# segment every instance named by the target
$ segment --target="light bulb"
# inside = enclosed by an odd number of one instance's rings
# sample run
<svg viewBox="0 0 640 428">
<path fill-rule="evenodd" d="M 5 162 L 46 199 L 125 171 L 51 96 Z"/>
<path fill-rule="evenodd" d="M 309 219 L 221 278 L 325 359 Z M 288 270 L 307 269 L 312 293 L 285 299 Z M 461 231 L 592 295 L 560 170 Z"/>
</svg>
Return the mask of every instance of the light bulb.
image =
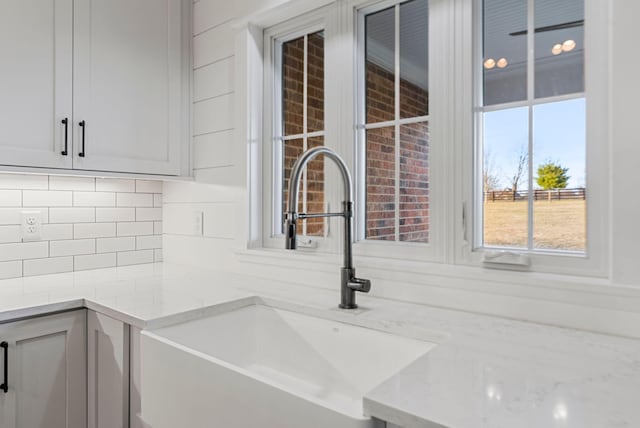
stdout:
<svg viewBox="0 0 640 428">
<path fill-rule="evenodd" d="M 484 66 L 487 69 L 492 69 L 495 67 L 496 63 L 496 61 L 492 58 L 490 58 L 486 60 L 485 59 Z"/>
<path fill-rule="evenodd" d="M 508 62 L 506 58 L 500 58 L 497 62 L 497 66 L 500 68 L 505 68 L 508 64 Z"/>
<path fill-rule="evenodd" d="M 575 48 L 576 46 L 576 42 L 573 40 L 569 39 L 569 40 L 564 41 L 562 45 L 562 50 L 565 52 L 569 52 Z"/>
<path fill-rule="evenodd" d="M 551 51 L 553 55 L 559 55 L 563 50 L 563 45 L 559 44 L 555 44 L 552 49 Z"/>
</svg>

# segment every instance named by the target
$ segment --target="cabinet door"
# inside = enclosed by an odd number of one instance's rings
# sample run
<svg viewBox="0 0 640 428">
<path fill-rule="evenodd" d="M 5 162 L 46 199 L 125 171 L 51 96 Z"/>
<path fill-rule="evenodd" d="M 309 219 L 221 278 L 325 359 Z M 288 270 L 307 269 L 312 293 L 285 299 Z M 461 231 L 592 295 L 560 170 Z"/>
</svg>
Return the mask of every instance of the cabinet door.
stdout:
<svg viewBox="0 0 640 428">
<path fill-rule="evenodd" d="M 74 0 L 74 132 L 76 139 L 76 153 L 73 164 L 75 169 L 158 174 L 179 174 L 182 120 L 181 0 Z"/>
<path fill-rule="evenodd" d="M 56 315 L 37 318 L 0 325 L 0 341 L 8 341 L 8 393 L 0 392 L 0 428 L 83 428 L 86 424 L 86 392 L 85 309 Z"/>
<path fill-rule="evenodd" d="M 87 317 L 88 337 L 88 428 L 127 428 L 129 424 L 129 326 L 121 322 L 104 315 L 89 310 Z"/>
<path fill-rule="evenodd" d="M 66 118 L 69 122 L 68 144 L 71 148 L 72 82 L 72 0 L 0 0 L 0 164 L 5 165 L 62 168 L 70 168 L 72 158 L 70 148 L 66 157 L 62 154 L 65 144 L 65 125 L 61 122 Z"/>
</svg>

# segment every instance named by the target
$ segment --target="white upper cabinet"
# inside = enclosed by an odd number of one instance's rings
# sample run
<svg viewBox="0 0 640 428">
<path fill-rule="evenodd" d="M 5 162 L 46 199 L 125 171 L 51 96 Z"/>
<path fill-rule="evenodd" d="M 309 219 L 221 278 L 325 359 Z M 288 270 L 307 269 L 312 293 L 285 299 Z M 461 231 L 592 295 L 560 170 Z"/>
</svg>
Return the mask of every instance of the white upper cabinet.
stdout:
<svg viewBox="0 0 640 428">
<path fill-rule="evenodd" d="M 74 168 L 86 170 L 132 172 L 155 174 L 178 174 L 180 167 L 182 66 L 181 43 L 181 0 L 76 0 L 74 19 L 74 121 L 75 145 Z"/>
<path fill-rule="evenodd" d="M 72 108 L 72 0 L 0 0 L 0 165 L 8 165 L 59 168 L 71 168 L 73 160 L 69 149 L 64 156 L 65 136 L 65 126 L 62 122 L 66 118 L 68 122 L 67 140 L 70 148 Z"/>
<path fill-rule="evenodd" d="M 185 113 L 188 107 L 183 92 L 188 77 L 183 45 L 183 29 L 185 14 L 180 0 L 0 0 L 0 165 L 166 175 L 180 175 L 182 147 L 187 141 Z"/>
</svg>

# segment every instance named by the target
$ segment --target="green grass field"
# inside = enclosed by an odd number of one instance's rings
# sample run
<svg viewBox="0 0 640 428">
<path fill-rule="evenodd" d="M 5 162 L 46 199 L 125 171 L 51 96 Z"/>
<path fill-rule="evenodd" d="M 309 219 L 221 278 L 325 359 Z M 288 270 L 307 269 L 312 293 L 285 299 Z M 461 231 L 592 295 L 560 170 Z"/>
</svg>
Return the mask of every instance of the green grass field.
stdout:
<svg viewBox="0 0 640 428">
<path fill-rule="evenodd" d="M 573 200 L 559 201 L 534 201 L 534 248 L 545 249 L 584 250 L 586 242 L 586 202 L 582 200 Z M 486 202 L 484 215 L 485 245 L 527 247 L 527 201 L 499 201 L 497 202 Z"/>
</svg>

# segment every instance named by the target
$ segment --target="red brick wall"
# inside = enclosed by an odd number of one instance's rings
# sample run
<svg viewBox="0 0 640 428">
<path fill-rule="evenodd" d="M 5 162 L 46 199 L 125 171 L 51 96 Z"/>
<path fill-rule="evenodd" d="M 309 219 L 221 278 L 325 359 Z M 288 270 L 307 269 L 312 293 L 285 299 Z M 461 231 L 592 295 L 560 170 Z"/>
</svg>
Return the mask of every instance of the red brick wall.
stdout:
<svg viewBox="0 0 640 428">
<path fill-rule="evenodd" d="M 429 136 L 427 123 L 403 125 L 400 129 L 400 224 L 399 237 L 401 241 L 428 242 L 429 224 Z M 395 133 L 394 126 L 367 131 L 367 200 L 366 235 L 368 239 L 395 240 Z M 304 37 L 283 44 L 283 124 L 285 135 L 303 134 Z M 316 33 L 308 36 L 308 88 L 307 132 L 324 130 L 324 38 Z M 367 123 L 394 120 L 394 75 L 369 61 L 367 65 Z M 319 212 L 324 210 L 324 158 L 319 158 L 308 164 L 306 181 L 301 184 L 300 202 L 305 191 L 307 196 L 307 212 Z M 400 82 L 400 102 L 401 118 L 428 115 L 428 92 L 404 79 Z M 287 210 L 289 178 L 294 162 L 303 153 L 303 139 L 285 141 L 283 153 L 284 178 L 283 189 L 283 211 Z M 320 236 L 324 234 L 324 219 L 306 219 L 306 235 Z M 307 148 L 325 144 L 321 136 L 307 140 Z M 299 224 L 299 233 L 303 233 L 303 225 Z M 302 201 L 298 209 L 303 210 Z"/>
<path fill-rule="evenodd" d="M 429 144 L 428 124 L 424 123 L 400 126 L 400 202 L 399 237 L 400 241 L 427 242 L 429 230 Z M 390 127 L 367 130 L 367 169 L 366 173 L 367 197 L 366 234 L 367 239 L 386 240 L 395 240 L 395 127 Z M 394 74 L 371 62 L 367 62 L 366 70 L 367 74 L 367 109 L 366 113 L 367 123 L 374 123 L 393 120 L 395 112 L 395 95 Z M 400 83 L 400 117 L 404 118 L 428 115 L 428 91 L 401 78 Z"/>
<path fill-rule="evenodd" d="M 304 129 L 304 37 L 283 44 L 283 63 L 282 80 L 283 90 L 283 126 L 285 135 L 303 134 Z M 307 132 L 324 131 L 324 38 L 318 33 L 308 35 L 307 106 Z M 298 211 L 305 210 L 302 203 L 305 192 L 307 201 L 306 213 L 324 212 L 324 159 L 320 157 L 310 162 L 306 170 L 306 179 L 301 180 Z M 288 207 L 288 190 L 290 174 L 296 159 L 303 153 L 304 139 L 285 140 L 283 154 L 284 177 L 283 190 L 283 213 Z M 306 225 L 306 235 L 324 236 L 324 219 L 309 219 L 299 223 L 298 233 L 303 234 Z M 307 149 L 323 145 L 324 141 L 323 137 L 314 137 L 307 140 Z"/>
</svg>

